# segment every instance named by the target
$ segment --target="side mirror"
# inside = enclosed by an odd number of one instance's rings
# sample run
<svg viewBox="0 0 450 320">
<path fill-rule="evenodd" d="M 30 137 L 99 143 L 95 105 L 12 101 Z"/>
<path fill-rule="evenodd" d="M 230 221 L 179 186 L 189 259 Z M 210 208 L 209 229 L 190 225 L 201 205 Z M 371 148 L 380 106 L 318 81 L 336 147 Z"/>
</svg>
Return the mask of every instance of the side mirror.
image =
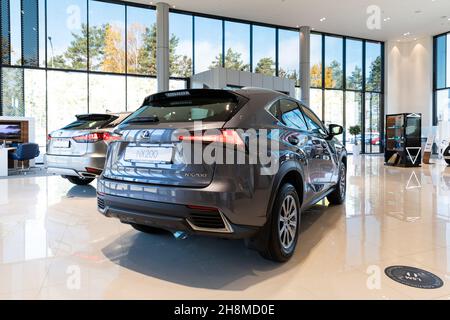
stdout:
<svg viewBox="0 0 450 320">
<path fill-rule="evenodd" d="M 330 124 L 329 127 L 330 136 L 335 136 L 343 134 L 344 130 L 342 126 L 335 124 Z"/>
</svg>

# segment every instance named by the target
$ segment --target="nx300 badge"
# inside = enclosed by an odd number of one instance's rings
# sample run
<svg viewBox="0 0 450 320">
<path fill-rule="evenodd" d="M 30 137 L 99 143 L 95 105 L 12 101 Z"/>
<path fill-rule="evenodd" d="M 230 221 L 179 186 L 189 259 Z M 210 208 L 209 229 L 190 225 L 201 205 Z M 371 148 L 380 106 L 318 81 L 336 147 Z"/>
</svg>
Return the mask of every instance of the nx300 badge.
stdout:
<svg viewBox="0 0 450 320">
<path fill-rule="evenodd" d="M 205 173 L 185 173 L 184 175 L 185 177 L 196 178 L 206 178 L 207 176 L 207 174 Z"/>
</svg>

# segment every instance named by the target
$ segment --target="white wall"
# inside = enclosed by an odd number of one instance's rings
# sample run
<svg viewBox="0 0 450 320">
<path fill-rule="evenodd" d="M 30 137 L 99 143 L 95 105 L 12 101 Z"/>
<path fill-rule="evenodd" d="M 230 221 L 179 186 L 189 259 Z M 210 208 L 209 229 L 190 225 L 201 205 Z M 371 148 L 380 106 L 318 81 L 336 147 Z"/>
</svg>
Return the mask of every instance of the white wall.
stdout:
<svg viewBox="0 0 450 320">
<path fill-rule="evenodd" d="M 432 124 L 433 56 L 433 42 L 432 37 L 426 37 L 410 42 L 405 42 L 389 41 L 386 45 L 386 64 L 385 69 L 386 89 L 385 87 L 386 97 L 385 109 L 386 114 L 413 112 L 422 113 L 422 137 L 426 136 L 429 128 Z"/>
</svg>

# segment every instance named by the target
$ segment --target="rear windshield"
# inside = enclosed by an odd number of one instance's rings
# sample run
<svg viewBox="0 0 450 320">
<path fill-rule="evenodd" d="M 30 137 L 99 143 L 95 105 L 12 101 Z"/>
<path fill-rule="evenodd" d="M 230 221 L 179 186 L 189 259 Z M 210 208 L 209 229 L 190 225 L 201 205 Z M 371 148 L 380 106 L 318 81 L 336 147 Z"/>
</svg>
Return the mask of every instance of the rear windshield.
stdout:
<svg viewBox="0 0 450 320">
<path fill-rule="evenodd" d="M 103 127 L 101 128 L 113 128 L 117 126 L 127 118 L 130 114 L 120 114 L 116 119 L 108 123 Z"/>
<path fill-rule="evenodd" d="M 183 122 L 202 121 L 206 122 L 223 121 L 228 121 L 238 109 L 239 102 L 237 97 L 228 93 L 227 94 L 221 93 L 215 96 L 209 92 L 201 96 L 198 91 L 185 96 L 166 99 L 152 100 L 145 101 L 143 106 L 124 121 L 123 124 L 139 122 L 139 119 L 151 119 L 151 122 L 165 123 L 170 122 Z"/>
<path fill-rule="evenodd" d="M 95 119 L 97 120 L 91 119 L 79 119 L 62 128 L 62 130 L 82 130 L 99 129 L 108 127 L 108 125 L 114 121 L 118 117 L 112 117 L 108 119 Z"/>
</svg>

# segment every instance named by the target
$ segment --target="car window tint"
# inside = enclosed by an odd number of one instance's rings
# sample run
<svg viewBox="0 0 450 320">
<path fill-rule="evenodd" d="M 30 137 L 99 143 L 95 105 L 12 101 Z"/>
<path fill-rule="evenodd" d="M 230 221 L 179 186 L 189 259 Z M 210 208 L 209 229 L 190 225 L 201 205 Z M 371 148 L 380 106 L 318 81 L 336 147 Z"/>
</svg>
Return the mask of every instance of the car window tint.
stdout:
<svg viewBox="0 0 450 320">
<path fill-rule="evenodd" d="M 293 128 L 307 131 L 308 129 L 307 125 L 304 119 L 297 103 L 291 100 L 284 99 L 280 101 L 281 119 L 286 126 Z"/>
<path fill-rule="evenodd" d="M 127 118 L 130 114 L 117 114 L 118 118 L 112 122 L 106 125 L 105 128 L 115 128 L 117 126 Z"/>
<path fill-rule="evenodd" d="M 279 101 L 277 101 L 271 105 L 268 110 L 276 119 L 280 120 L 279 103 Z"/>
<path fill-rule="evenodd" d="M 303 106 L 302 105 L 302 109 L 304 117 L 311 132 L 319 133 L 323 135 L 326 135 L 326 130 L 323 125 L 321 121 L 319 119 L 310 109 Z"/>
<path fill-rule="evenodd" d="M 99 121 L 93 120 L 77 120 L 62 128 L 62 130 L 85 130 L 98 129 L 106 127 L 112 120 L 113 119 L 108 119 L 110 120 L 97 120 Z"/>
</svg>

